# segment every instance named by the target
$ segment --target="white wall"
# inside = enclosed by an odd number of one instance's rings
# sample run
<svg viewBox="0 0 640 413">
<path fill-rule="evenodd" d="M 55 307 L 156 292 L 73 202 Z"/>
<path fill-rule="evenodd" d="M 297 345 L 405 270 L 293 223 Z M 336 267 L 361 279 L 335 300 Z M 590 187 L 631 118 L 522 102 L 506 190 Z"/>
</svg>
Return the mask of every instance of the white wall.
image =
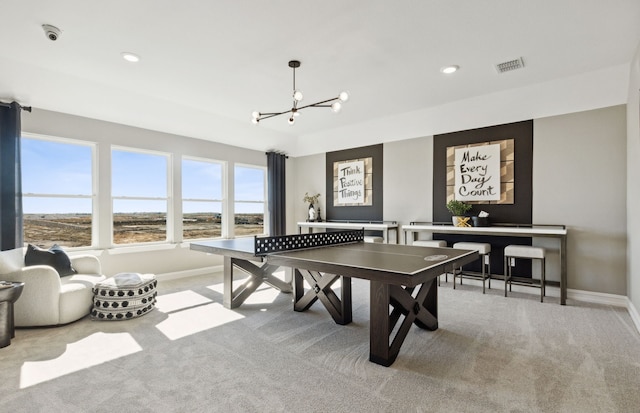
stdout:
<svg viewBox="0 0 640 413">
<path fill-rule="evenodd" d="M 110 144 L 172 153 L 178 161 L 182 155 L 215 159 L 227 162 L 228 173 L 232 175 L 235 163 L 239 163 L 266 166 L 266 157 L 264 152 L 252 150 L 138 128 L 33 108 L 33 113 L 23 112 L 22 119 L 22 132 L 88 141 L 97 142 L 98 160 L 100 175 L 98 198 L 98 208 L 102 211 L 111 211 L 110 186 L 110 169 L 109 162 Z M 187 244 L 169 244 L 159 247 L 124 247 L 91 251 L 99 257 L 105 274 L 113 275 L 119 272 L 146 272 L 160 274 L 190 270 L 222 264 L 222 259 L 216 256 L 190 251 Z M 110 214 L 101 214 L 99 223 L 101 236 L 100 245 L 110 245 Z M 181 178 L 177 175 L 173 181 L 174 191 L 179 191 L 181 187 Z M 181 211 L 181 199 L 175 199 L 174 208 Z M 233 196 L 231 179 L 228 197 Z"/>
<path fill-rule="evenodd" d="M 626 295 L 626 147 L 626 106 L 613 107 L 539 119 L 534 120 L 533 165 L 533 222 L 541 224 L 565 224 L 568 228 L 568 287 L 574 289 Z M 548 280 L 559 280 L 559 257 L 553 253 L 548 261 Z M 537 244 L 553 247 L 555 241 L 538 239 Z"/>
<path fill-rule="evenodd" d="M 307 220 L 308 204 L 302 201 L 306 192 L 310 195 L 320 193 L 319 206 L 321 210 L 322 218 L 326 218 L 326 159 L 325 154 L 312 155 L 294 158 L 290 158 L 291 162 L 289 164 L 292 168 L 293 180 L 292 178 L 293 186 L 288 187 L 288 194 L 291 193 L 291 197 L 292 203 L 288 209 L 287 228 L 287 233 L 292 234 L 297 232 L 297 227 L 296 222 Z"/>
<path fill-rule="evenodd" d="M 413 221 L 431 222 L 433 218 L 432 202 L 433 186 L 433 136 L 428 137 L 384 143 L 384 152 L 383 156 L 384 164 L 383 186 L 384 190 L 383 216 L 384 220 L 397 221 L 400 227 Z M 404 235 L 399 233 L 400 243 L 404 243 Z M 420 234 L 423 239 L 428 234 Z"/>
<path fill-rule="evenodd" d="M 627 140 L 626 144 L 627 154 L 627 222 L 628 244 L 627 254 L 628 260 L 628 272 L 627 276 L 628 286 L 628 294 L 632 307 L 631 313 L 635 316 L 636 325 L 640 331 L 640 317 L 638 313 L 640 309 L 640 190 L 640 169 L 638 160 L 640 159 L 640 43 L 631 66 L 627 110 Z"/>
</svg>

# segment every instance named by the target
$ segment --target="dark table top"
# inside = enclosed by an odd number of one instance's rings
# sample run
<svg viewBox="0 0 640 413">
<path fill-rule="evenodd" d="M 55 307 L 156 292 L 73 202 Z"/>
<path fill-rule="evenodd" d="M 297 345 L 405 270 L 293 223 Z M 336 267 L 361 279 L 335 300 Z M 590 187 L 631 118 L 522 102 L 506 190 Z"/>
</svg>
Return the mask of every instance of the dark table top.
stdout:
<svg viewBox="0 0 640 413">
<path fill-rule="evenodd" d="M 435 248 L 404 245 L 360 242 L 273 253 L 263 257 L 255 257 L 254 250 L 254 238 L 239 238 L 235 239 L 197 242 L 191 244 L 192 249 L 210 253 L 252 260 L 265 260 L 270 264 L 328 272 L 335 271 L 336 274 L 361 278 L 378 280 L 403 285 L 416 285 L 424 281 L 424 276 L 433 276 L 442 273 L 444 266 L 462 265 L 478 258 L 477 251 L 460 250 L 449 248 Z"/>
</svg>

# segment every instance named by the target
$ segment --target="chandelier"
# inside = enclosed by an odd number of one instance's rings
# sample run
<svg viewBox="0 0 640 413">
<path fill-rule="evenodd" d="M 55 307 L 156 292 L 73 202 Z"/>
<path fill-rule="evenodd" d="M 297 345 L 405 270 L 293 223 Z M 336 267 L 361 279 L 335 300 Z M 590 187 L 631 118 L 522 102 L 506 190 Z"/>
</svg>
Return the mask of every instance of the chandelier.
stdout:
<svg viewBox="0 0 640 413">
<path fill-rule="evenodd" d="M 308 105 L 300 106 L 299 105 L 303 98 L 302 92 L 296 88 L 295 75 L 295 70 L 300 67 L 301 63 L 297 60 L 290 60 L 287 65 L 293 69 L 293 104 L 292 108 L 281 112 L 272 112 L 266 113 L 255 111 L 252 114 L 252 123 L 257 124 L 262 120 L 285 114 L 290 114 L 288 122 L 291 126 L 295 123 L 295 119 L 300 115 L 300 110 L 311 107 L 329 107 L 335 113 L 340 112 L 343 102 L 346 102 L 349 98 L 349 94 L 344 91 L 342 92 L 336 97 Z"/>
</svg>

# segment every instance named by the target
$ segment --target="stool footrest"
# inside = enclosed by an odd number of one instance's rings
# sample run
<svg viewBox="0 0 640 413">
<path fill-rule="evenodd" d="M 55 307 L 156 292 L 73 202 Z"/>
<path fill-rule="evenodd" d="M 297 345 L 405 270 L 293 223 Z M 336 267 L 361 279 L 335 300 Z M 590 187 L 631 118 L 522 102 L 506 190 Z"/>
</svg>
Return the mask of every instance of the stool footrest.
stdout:
<svg viewBox="0 0 640 413">
<path fill-rule="evenodd" d="M 525 277 L 516 277 L 512 276 L 510 282 L 511 284 L 525 286 L 540 288 L 542 285 L 541 280 L 537 279 L 532 279 Z"/>
<path fill-rule="evenodd" d="M 482 273 L 478 272 L 470 271 L 456 271 L 455 276 L 458 277 L 473 279 L 477 279 L 482 280 L 483 278 Z M 485 274 L 485 279 L 493 278 L 490 274 Z"/>
</svg>

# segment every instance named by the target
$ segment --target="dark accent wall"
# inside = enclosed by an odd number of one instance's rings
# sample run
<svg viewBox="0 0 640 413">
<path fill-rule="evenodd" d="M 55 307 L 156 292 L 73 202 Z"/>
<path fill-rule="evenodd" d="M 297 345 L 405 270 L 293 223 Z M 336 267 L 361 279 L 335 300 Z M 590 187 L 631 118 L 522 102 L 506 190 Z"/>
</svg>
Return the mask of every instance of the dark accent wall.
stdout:
<svg viewBox="0 0 640 413">
<path fill-rule="evenodd" d="M 514 139 L 514 204 L 473 204 L 473 209 L 466 215 L 477 215 L 481 210 L 489 213 L 490 223 L 532 224 L 532 176 L 533 154 L 533 120 L 462 131 L 434 136 L 433 205 L 433 222 L 451 222 L 451 214 L 446 208 L 446 147 L 509 139 Z M 509 237 L 472 236 L 465 236 L 434 234 L 434 239 L 441 239 L 446 240 L 449 246 L 456 242 L 462 241 L 491 243 L 492 247 L 491 258 L 491 268 L 492 274 L 503 274 L 503 251 L 505 246 L 512 244 L 531 245 L 531 238 Z M 523 276 L 531 276 L 531 264 L 527 261 L 519 261 L 514 270 L 514 275 Z M 473 271 L 480 271 L 480 266 L 478 262 L 464 268 Z"/>
<path fill-rule="evenodd" d="M 476 215 L 482 210 L 489 213 L 490 221 L 496 223 L 509 223 L 530 224 L 532 220 L 532 174 L 533 152 L 533 120 L 450 133 L 434 136 L 433 207 L 433 220 L 437 222 L 451 222 L 451 214 L 446 208 L 446 147 L 507 139 L 514 139 L 514 180 L 515 184 L 513 204 L 474 204 L 469 215 Z"/>
<path fill-rule="evenodd" d="M 383 144 L 375 145 L 344 150 L 326 153 L 326 214 L 324 218 L 328 220 L 355 220 L 378 221 L 383 220 Z M 372 205 L 368 206 L 334 206 L 333 191 L 333 166 L 334 162 L 345 161 L 355 159 L 367 158 L 372 157 L 372 165 L 373 175 L 372 179 L 373 197 Z"/>
</svg>

